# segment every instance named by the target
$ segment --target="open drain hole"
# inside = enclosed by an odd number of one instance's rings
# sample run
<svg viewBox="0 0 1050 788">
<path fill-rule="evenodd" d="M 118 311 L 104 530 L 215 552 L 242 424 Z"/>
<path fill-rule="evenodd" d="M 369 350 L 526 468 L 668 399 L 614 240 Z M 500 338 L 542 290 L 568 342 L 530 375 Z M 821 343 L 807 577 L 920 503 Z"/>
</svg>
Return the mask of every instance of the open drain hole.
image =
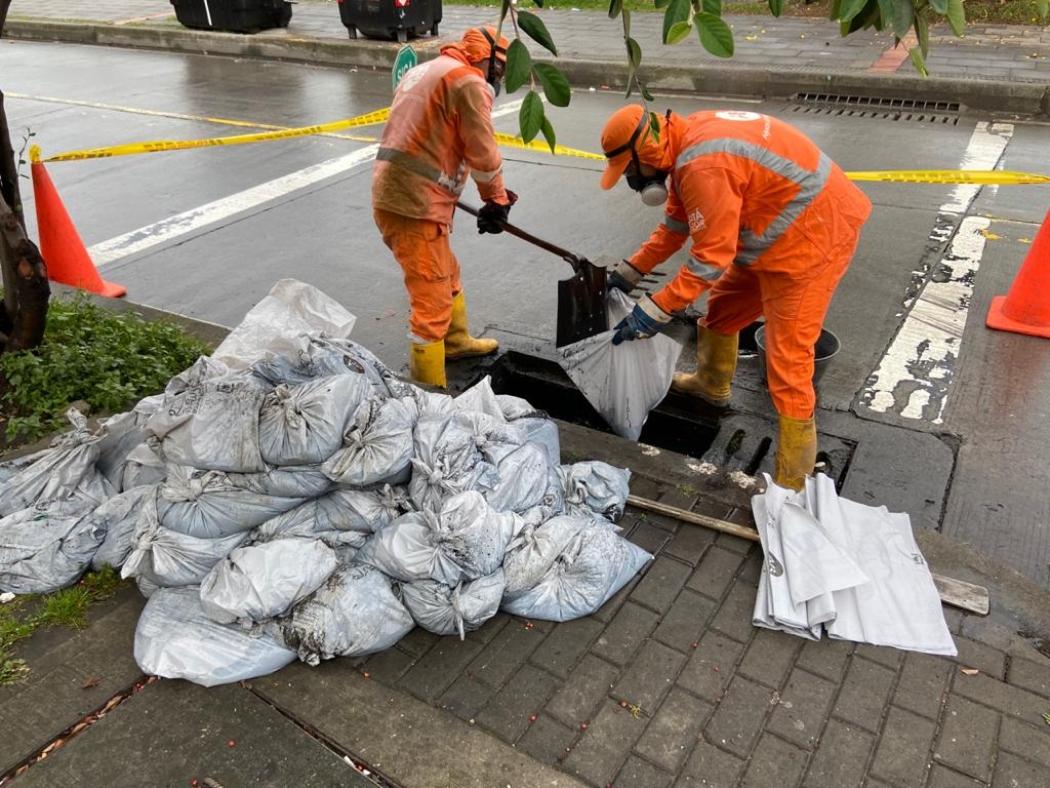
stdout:
<svg viewBox="0 0 1050 788">
<path fill-rule="evenodd" d="M 527 399 L 532 405 L 556 418 L 607 433 L 613 433 L 605 421 L 587 401 L 556 362 L 509 350 L 486 371 L 491 376 L 493 389 L 497 393 L 511 394 Z M 651 412 L 638 441 L 663 449 L 699 458 L 711 447 L 718 435 L 720 427 L 717 418 L 710 417 L 682 404 L 683 398 L 671 395 Z"/>
</svg>

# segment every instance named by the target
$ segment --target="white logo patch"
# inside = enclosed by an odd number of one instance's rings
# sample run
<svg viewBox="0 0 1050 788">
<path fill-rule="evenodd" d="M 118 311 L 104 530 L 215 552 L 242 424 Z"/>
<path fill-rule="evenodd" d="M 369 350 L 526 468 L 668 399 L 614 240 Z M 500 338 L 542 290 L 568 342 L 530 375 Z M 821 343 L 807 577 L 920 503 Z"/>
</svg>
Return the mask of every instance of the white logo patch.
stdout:
<svg viewBox="0 0 1050 788">
<path fill-rule="evenodd" d="M 734 121 L 752 121 L 759 120 L 762 116 L 757 113 L 746 111 L 720 111 L 716 113 L 716 117 L 727 120 Z"/>
<path fill-rule="evenodd" d="M 691 233 L 696 233 L 703 229 L 705 223 L 705 219 L 702 213 L 699 209 L 694 209 L 692 212 L 688 213 L 688 224 Z"/>
</svg>

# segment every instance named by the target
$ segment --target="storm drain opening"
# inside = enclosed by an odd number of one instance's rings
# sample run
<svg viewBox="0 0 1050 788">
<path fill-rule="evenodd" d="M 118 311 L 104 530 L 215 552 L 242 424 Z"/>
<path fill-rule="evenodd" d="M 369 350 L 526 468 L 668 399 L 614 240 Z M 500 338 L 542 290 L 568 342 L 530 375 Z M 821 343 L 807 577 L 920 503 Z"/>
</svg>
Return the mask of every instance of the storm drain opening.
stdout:
<svg viewBox="0 0 1050 788">
<path fill-rule="evenodd" d="M 902 122 L 917 122 L 956 126 L 959 120 L 960 106 L 957 102 L 885 97 L 876 97 L 842 94 L 820 93 L 799 93 L 794 96 L 795 105 L 790 108 L 793 113 L 881 119 Z"/>
<path fill-rule="evenodd" d="M 485 372 L 491 376 L 493 389 L 496 393 L 509 394 L 524 398 L 537 408 L 558 419 L 607 433 L 613 433 L 604 419 L 597 413 L 556 362 L 515 351 L 507 351 Z M 682 398 L 672 393 L 651 412 L 639 439 L 642 443 L 698 458 L 710 449 L 720 432 L 719 417 L 698 412 L 701 404 L 690 398 Z"/>
</svg>

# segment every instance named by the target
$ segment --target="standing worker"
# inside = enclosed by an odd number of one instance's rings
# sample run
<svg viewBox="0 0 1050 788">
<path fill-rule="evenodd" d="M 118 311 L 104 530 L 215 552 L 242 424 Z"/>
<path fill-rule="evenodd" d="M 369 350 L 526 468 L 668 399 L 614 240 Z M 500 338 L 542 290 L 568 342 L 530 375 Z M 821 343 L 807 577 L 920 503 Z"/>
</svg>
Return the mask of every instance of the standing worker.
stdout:
<svg viewBox="0 0 1050 788">
<path fill-rule="evenodd" d="M 493 27 L 468 29 L 459 42 L 442 47 L 440 57 L 407 71 L 398 86 L 376 158 L 371 187 L 375 224 L 402 269 L 410 300 L 410 372 L 415 381 L 441 387 L 446 386 L 445 360 L 493 354 L 499 347 L 495 340 L 474 338 L 468 331 L 466 304 L 460 279 L 460 266 L 448 243 L 455 203 L 471 175 L 484 202 L 477 223 L 479 233 L 499 233 L 516 196 L 503 187 L 501 156 L 494 138 L 491 113 L 494 97 L 498 94 L 505 66 L 507 42 Z"/>
<path fill-rule="evenodd" d="M 869 200 L 815 144 L 793 126 L 769 116 L 739 111 L 703 111 L 684 118 L 671 112 L 654 120 L 642 106 L 628 106 L 615 112 L 604 126 L 601 142 L 608 162 L 600 186 L 610 190 L 622 175 L 647 205 L 665 204 L 665 217 L 646 242 L 610 274 L 610 285 L 629 293 L 641 278 L 691 240 L 689 259 L 672 281 L 650 298 L 645 296 L 616 328 L 614 343 L 652 336 L 667 326 L 673 316 L 710 287 L 707 316 L 698 321 L 696 373 L 675 375 L 672 388 L 723 407 L 729 404 L 738 351 L 738 332 L 764 314 L 768 389 L 780 419 L 775 464 L 775 482 L 799 490 L 816 461 L 814 350 L 830 300 L 854 253 L 862 227 L 872 209 Z"/>
</svg>

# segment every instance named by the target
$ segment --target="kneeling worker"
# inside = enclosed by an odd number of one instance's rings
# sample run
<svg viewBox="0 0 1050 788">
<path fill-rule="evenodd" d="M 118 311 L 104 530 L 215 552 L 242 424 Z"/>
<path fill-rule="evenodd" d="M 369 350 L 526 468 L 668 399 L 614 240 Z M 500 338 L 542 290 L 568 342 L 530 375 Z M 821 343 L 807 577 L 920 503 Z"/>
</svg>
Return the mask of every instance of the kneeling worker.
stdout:
<svg viewBox="0 0 1050 788">
<path fill-rule="evenodd" d="M 650 116 L 642 106 L 627 106 L 610 116 L 600 139 L 608 162 L 601 183 L 603 189 L 612 189 L 622 174 L 647 205 L 666 204 L 663 221 L 634 255 L 610 273 L 610 284 L 629 293 L 641 278 L 691 240 L 689 259 L 672 281 L 650 298 L 645 296 L 619 325 L 613 343 L 652 336 L 670 324 L 672 314 L 689 306 L 710 287 L 707 316 L 698 322 L 696 373 L 675 375 L 673 388 L 719 406 L 728 406 L 737 360 L 739 331 L 764 314 L 768 388 L 779 417 L 775 482 L 799 490 L 816 463 L 817 438 L 814 417 L 816 398 L 813 386 L 814 350 L 831 298 L 854 253 L 862 227 L 872 209 L 869 200 L 817 146 L 793 126 L 769 116 L 739 111 L 705 111 L 683 117 L 670 112 L 658 120 L 658 135 L 650 127 Z"/>
<path fill-rule="evenodd" d="M 372 195 L 375 222 L 402 269 L 410 300 L 410 369 L 413 380 L 436 386 L 446 386 L 445 360 L 486 355 L 499 349 L 496 340 L 474 338 L 468 332 L 466 304 L 460 279 L 460 268 L 449 243 L 454 208 L 470 174 L 484 202 L 477 224 L 479 232 L 501 233 L 500 220 L 505 220 L 516 197 L 503 186 L 501 156 L 494 138 L 491 111 L 505 68 L 507 40 L 490 27 L 468 29 L 459 42 L 442 47 L 440 56 L 407 72 L 398 86 L 373 170 Z"/>
</svg>

